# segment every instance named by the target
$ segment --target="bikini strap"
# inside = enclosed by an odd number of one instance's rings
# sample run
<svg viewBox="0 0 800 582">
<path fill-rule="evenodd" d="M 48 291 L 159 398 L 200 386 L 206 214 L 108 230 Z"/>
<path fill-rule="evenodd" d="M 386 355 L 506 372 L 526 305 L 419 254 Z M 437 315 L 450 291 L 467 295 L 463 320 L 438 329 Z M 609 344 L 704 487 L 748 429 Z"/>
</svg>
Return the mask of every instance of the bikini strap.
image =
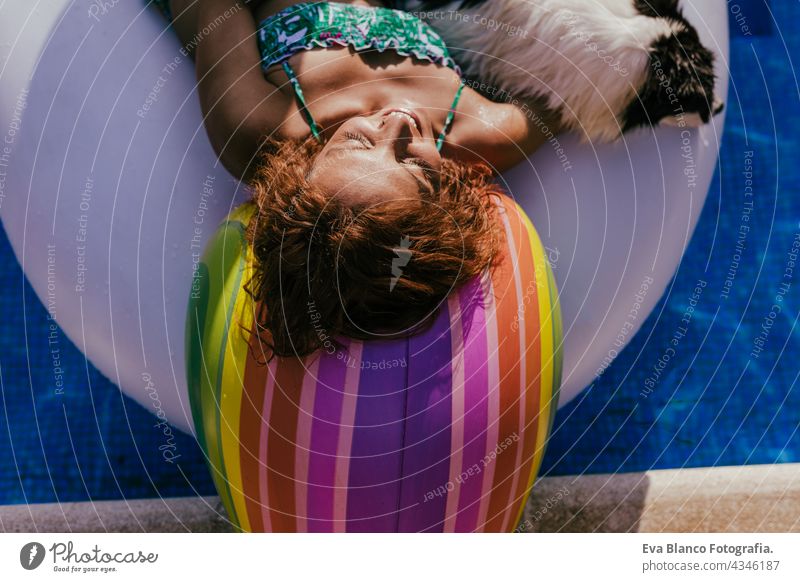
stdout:
<svg viewBox="0 0 800 582">
<path fill-rule="evenodd" d="M 310 112 L 306 104 L 300 84 L 293 70 L 286 60 L 282 64 L 283 69 L 293 87 L 298 103 L 299 107 L 303 114 L 310 128 L 311 133 L 318 141 L 322 142 L 320 129 Z"/>
<path fill-rule="evenodd" d="M 308 108 L 299 82 L 293 70 L 286 60 L 282 64 L 283 69 L 293 88 L 300 108 L 310 128 L 311 133 L 318 141 L 322 141 L 320 128 L 315 121 Z M 437 151 L 440 151 L 454 119 L 456 108 L 465 85 L 464 81 L 462 80 L 455 94 L 447 115 L 443 128 L 437 139 L 436 145 Z"/>
<path fill-rule="evenodd" d="M 440 151 L 444 142 L 446 136 L 449 131 L 451 125 L 454 118 L 457 105 L 466 82 L 462 80 L 456 92 L 450 107 L 442 130 L 438 137 L 436 144 L 437 151 Z"/>
</svg>

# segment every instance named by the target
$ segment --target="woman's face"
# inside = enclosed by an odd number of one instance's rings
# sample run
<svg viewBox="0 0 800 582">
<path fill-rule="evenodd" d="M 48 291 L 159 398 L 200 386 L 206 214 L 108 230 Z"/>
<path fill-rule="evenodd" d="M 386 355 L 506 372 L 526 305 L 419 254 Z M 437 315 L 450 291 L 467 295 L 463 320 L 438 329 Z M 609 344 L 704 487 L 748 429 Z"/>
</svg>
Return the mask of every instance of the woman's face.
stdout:
<svg viewBox="0 0 800 582">
<path fill-rule="evenodd" d="M 419 199 L 424 195 L 432 193 L 438 188 L 441 157 L 436 148 L 432 125 L 429 118 L 420 110 L 398 107 L 384 109 L 370 115 L 350 118 L 339 127 L 317 156 L 309 176 L 310 183 L 347 204 L 363 204 L 400 199 Z"/>
</svg>

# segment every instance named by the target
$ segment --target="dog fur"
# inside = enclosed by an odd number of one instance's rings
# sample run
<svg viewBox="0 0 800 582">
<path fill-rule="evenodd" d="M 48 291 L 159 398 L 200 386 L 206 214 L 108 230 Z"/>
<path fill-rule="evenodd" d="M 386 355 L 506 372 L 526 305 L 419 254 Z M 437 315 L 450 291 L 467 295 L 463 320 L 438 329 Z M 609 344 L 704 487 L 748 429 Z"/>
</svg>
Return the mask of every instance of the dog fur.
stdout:
<svg viewBox="0 0 800 582">
<path fill-rule="evenodd" d="M 428 0 L 418 4 L 416 12 L 439 32 L 461 66 L 470 85 L 499 100 L 536 101 L 558 119 L 562 129 L 578 131 L 587 141 L 611 141 L 632 128 L 662 123 L 692 126 L 707 122 L 722 106 L 714 97 L 714 55 L 702 45 L 695 29 L 685 18 L 675 0 Z"/>
</svg>

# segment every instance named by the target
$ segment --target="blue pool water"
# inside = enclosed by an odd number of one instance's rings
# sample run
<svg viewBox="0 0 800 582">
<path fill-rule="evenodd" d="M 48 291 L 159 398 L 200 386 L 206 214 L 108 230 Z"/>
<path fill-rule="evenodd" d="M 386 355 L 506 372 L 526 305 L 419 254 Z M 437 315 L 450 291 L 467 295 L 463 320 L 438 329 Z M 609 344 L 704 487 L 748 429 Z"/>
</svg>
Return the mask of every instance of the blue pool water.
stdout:
<svg viewBox="0 0 800 582">
<path fill-rule="evenodd" d="M 800 372 L 798 315 L 800 307 L 800 265 L 789 279 L 785 276 L 793 240 L 800 235 L 800 105 L 795 65 L 800 57 L 800 36 L 794 23 L 800 15 L 797 2 L 731 1 L 731 79 L 725 132 L 718 169 L 696 231 L 670 289 L 636 337 L 612 366 L 582 395 L 559 412 L 543 469 L 546 474 L 629 471 L 665 468 L 800 461 L 800 388 L 797 383 Z M 672 357 L 670 340 L 688 327 Z M 747 171 L 752 171 L 752 198 L 745 199 Z M 682 323 L 690 306 L 695 309 L 688 326 Z M 699 284 L 699 298 L 691 300 Z"/>
<path fill-rule="evenodd" d="M 800 61 L 800 4 L 786 0 L 732 0 L 731 90 L 720 163 L 700 223 L 671 287 L 634 341 L 589 389 L 559 412 L 543 467 L 545 475 L 627 471 L 677 467 L 800 461 L 800 418 L 799 359 L 800 269 L 790 281 L 784 277 L 790 245 L 800 231 L 800 96 L 791 55 Z M 57 397 L 51 388 L 46 313 L 23 276 L 6 238 L 0 233 L 0 326 L 0 504 L 202 494 L 214 492 L 199 450 L 192 438 L 177 435 L 175 463 L 164 462 L 157 448 L 164 442 L 151 414 L 126 397 L 87 363 L 79 351 L 62 340 L 62 359 L 68 391 Z M 744 171 L 752 165 L 754 204 L 742 239 L 745 179 Z M 703 282 L 689 326 L 682 324 L 697 284 Z M 684 326 L 686 330 L 669 362 L 664 356 L 672 338 Z M 757 343 L 766 320 L 769 331 L 763 344 Z M 769 315 L 780 294 L 780 312 Z M 741 258 L 730 276 L 737 250 Z"/>
</svg>

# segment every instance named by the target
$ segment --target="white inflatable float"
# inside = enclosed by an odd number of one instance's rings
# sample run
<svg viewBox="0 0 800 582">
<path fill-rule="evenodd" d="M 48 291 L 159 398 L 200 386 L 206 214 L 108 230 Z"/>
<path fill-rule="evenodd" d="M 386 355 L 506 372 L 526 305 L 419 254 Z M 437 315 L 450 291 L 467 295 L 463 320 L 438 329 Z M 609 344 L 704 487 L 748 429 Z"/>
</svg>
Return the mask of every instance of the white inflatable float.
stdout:
<svg viewBox="0 0 800 582">
<path fill-rule="evenodd" d="M 0 213 L 5 229 L 29 282 L 63 331 L 100 371 L 152 412 L 160 408 L 173 425 L 192 432 L 184 368 L 184 329 L 193 265 L 219 221 L 247 196 L 238 183 L 217 164 L 202 125 L 191 62 L 179 52 L 178 42 L 156 10 L 136 0 L 18 0 L 0 5 Z M 560 290 L 564 329 L 564 372 L 560 406 L 580 393 L 633 336 L 666 289 L 694 230 L 715 168 L 723 121 L 719 115 L 713 123 L 694 131 L 666 127 L 638 132 L 618 143 L 595 148 L 563 135 L 505 176 L 509 190 L 530 215 L 548 249 Z M 686 14 L 719 57 L 717 95 L 727 98 L 727 14 L 725 0 L 684 1 Z"/>
</svg>

